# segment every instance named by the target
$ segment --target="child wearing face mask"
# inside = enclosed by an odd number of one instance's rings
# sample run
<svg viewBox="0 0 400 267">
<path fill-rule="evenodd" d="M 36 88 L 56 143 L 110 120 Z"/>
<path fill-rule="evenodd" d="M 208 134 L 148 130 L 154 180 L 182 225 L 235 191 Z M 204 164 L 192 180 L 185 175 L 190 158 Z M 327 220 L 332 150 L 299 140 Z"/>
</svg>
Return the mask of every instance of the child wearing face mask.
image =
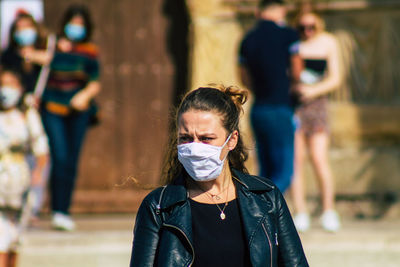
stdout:
<svg viewBox="0 0 400 267">
<path fill-rule="evenodd" d="M 37 23 L 31 15 L 25 12 L 19 12 L 11 25 L 9 33 L 9 42 L 7 47 L 2 53 L 0 57 L 0 62 L 3 67 L 14 70 L 20 77 L 26 93 L 24 98 L 28 101 L 30 105 L 38 106 L 40 101 L 34 92 L 38 87 L 42 87 L 46 80 L 43 76 L 42 70 L 44 66 L 48 66 L 52 58 L 52 53 L 47 47 L 52 46 L 49 42 L 44 29 L 41 25 Z M 33 208 L 33 213 L 31 217 L 33 223 L 37 222 L 37 216 L 41 208 L 45 190 L 46 182 L 34 187 L 34 189 L 37 194 L 36 202 Z M 34 159 L 34 155 L 29 155 L 28 160 L 31 169 L 35 164 Z M 43 172 L 43 181 L 47 181 L 48 172 Z"/>
<path fill-rule="evenodd" d="M 23 105 L 23 95 L 24 91 L 22 86 L 21 79 L 16 71 L 8 69 L 2 69 L 0 72 L 0 266 L 16 266 L 17 254 L 21 232 L 23 228 L 22 217 L 25 217 L 26 211 L 30 209 L 27 204 L 27 196 L 33 196 L 27 193 L 32 185 L 36 185 L 42 183 L 42 173 L 45 169 L 48 163 L 48 142 L 42 126 L 38 112 L 34 109 Z M 31 171 L 26 159 L 26 154 L 34 154 L 36 164 Z"/>
</svg>

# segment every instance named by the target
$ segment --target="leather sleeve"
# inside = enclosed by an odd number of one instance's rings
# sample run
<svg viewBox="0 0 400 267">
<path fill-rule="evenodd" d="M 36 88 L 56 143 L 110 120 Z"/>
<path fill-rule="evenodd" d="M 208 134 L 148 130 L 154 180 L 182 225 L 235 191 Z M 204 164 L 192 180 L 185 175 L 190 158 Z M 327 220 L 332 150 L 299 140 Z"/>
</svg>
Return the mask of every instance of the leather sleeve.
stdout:
<svg viewBox="0 0 400 267">
<path fill-rule="evenodd" d="M 137 267 L 154 266 L 159 236 L 159 232 L 161 225 L 161 220 L 159 216 L 155 213 L 155 204 L 145 199 L 142 203 L 138 211 L 135 224 L 134 231 L 134 236 L 131 256 L 130 267 L 136 266 Z"/>
<path fill-rule="evenodd" d="M 293 267 L 309 267 L 307 260 L 305 256 L 301 242 L 290 213 L 286 203 L 281 193 L 276 189 L 276 197 L 278 217 L 278 245 L 278 266 Z"/>
</svg>

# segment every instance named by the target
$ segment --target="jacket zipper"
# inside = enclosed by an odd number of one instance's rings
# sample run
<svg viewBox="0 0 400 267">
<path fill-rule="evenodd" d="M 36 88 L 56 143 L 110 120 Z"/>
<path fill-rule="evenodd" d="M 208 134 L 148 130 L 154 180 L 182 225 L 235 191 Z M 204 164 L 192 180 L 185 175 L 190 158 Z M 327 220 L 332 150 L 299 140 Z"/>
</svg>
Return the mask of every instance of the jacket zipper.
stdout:
<svg viewBox="0 0 400 267">
<path fill-rule="evenodd" d="M 165 186 L 167 185 L 163 186 L 163 188 L 160 194 L 160 196 L 158 204 L 156 206 L 156 214 L 159 215 L 160 213 L 161 207 L 161 203 L 164 192 L 167 186 Z"/>
<path fill-rule="evenodd" d="M 189 265 L 188 266 L 188 267 L 192 266 L 193 263 L 195 258 L 195 254 L 194 249 L 190 241 L 185 233 L 179 228 L 175 226 L 168 224 L 164 224 L 164 226 L 170 227 L 175 229 L 182 233 L 183 235 L 186 239 L 192 250 L 193 256 L 193 257 Z"/>
<path fill-rule="evenodd" d="M 273 266 L 273 258 L 272 249 L 272 245 L 271 240 L 266 229 L 265 228 L 264 224 L 262 222 L 262 227 L 267 237 L 270 249 L 270 266 Z"/>
</svg>

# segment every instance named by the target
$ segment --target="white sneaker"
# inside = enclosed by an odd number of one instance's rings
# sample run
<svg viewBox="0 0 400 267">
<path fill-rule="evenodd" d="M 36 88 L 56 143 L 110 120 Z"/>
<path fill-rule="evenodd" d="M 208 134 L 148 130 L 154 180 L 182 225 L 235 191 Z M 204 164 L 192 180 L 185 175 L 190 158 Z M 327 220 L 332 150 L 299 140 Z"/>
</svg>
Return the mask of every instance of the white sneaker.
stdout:
<svg viewBox="0 0 400 267">
<path fill-rule="evenodd" d="M 305 232 L 309 230 L 310 226 L 310 216 L 306 213 L 302 212 L 295 215 L 293 219 L 296 227 L 297 231 L 301 232 Z"/>
<path fill-rule="evenodd" d="M 55 212 L 53 216 L 52 223 L 53 227 L 58 230 L 71 231 L 73 231 L 75 228 L 75 224 L 71 217 L 65 214 L 57 212 Z"/>
<path fill-rule="evenodd" d="M 341 227 L 340 219 L 338 213 L 334 210 L 328 210 L 324 212 L 323 213 L 320 220 L 321 220 L 321 224 L 324 230 L 331 232 L 337 232 Z"/>
</svg>

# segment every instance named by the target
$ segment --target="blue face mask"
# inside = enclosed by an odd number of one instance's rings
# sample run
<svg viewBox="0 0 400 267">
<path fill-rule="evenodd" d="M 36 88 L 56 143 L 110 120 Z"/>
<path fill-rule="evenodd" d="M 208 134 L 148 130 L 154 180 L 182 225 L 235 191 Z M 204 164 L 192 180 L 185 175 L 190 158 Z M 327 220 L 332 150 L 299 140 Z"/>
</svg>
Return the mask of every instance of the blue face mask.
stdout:
<svg viewBox="0 0 400 267">
<path fill-rule="evenodd" d="M 64 29 L 66 35 L 68 39 L 69 39 L 72 41 L 80 41 L 85 38 L 86 34 L 86 29 L 85 27 L 81 25 L 71 24 L 67 24 Z"/>
<path fill-rule="evenodd" d="M 33 45 L 35 42 L 37 38 L 37 32 L 32 28 L 26 28 L 28 29 L 18 30 L 14 33 L 14 38 L 18 45 L 22 46 L 26 46 Z"/>
</svg>

